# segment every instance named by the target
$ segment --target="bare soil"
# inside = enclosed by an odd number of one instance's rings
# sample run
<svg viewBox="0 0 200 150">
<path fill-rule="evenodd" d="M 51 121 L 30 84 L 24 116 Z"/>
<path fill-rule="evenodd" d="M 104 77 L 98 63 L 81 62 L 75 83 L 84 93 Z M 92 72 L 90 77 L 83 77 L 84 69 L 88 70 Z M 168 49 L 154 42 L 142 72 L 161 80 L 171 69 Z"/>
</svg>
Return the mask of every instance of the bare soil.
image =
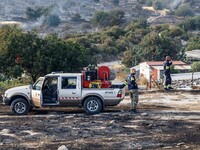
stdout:
<svg viewBox="0 0 200 150">
<path fill-rule="evenodd" d="M 17 116 L 12 114 L 9 107 L 0 104 L 0 150 L 8 150 L 39 149 L 57 149 L 64 144 L 69 150 L 84 149 L 96 150 L 109 149 L 124 149 L 171 149 L 175 150 L 190 149 L 200 149 L 200 92 L 192 92 L 180 91 L 178 92 L 148 92 L 140 94 L 140 100 L 138 106 L 138 113 L 132 113 L 130 110 L 130 101 L 128 95 L 118 106 L 114 107 L 106 108 L 104 112 L 96 115 L 87 115 L 81 108 L 55 108 L 35 109 L 25 116 Z"/>
</svg>

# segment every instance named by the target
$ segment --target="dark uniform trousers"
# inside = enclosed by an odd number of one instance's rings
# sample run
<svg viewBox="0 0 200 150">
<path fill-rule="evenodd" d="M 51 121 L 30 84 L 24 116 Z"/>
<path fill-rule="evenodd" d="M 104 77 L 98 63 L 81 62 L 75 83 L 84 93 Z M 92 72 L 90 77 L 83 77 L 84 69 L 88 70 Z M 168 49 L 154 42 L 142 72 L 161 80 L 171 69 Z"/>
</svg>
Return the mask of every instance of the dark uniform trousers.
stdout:
<svg viewBox="0 0 200 150">
<path fill-rule="evenodd" d="M 164 75 L 164 88 L 170 89 L 169 88 L 171 87 L 172 81 L 171 76 L 169 75 Z"/>
</svg>

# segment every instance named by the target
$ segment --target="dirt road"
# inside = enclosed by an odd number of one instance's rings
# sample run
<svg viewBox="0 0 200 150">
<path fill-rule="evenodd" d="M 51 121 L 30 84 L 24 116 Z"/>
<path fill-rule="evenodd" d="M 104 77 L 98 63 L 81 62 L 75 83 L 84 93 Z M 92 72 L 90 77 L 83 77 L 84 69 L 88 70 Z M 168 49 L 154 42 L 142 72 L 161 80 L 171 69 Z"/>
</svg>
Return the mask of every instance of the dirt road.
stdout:
<svg viewBox="0 0 200 150">
<path fill-rule="evenodd" d="M 182 149 L 200 149 L 200 92 L 174 92 L 168 93 L 152 92 L 150 93 L 144 93 L 140 95 L 140 102 L 138 106 L 138 113 L 134 114 L 129 111 L 130 100 L 127 96 L 117 107 L 111 108 L 106 108 L 105 112 L 95 115 L 86 115 L 82 109 L 71 108 L 53 109 L 53 111 L 46 109 L 34 110 L 27 115 L 23 116 L 16 116 L 11 114 L 9 107 L 0 105 L 0 149 L 6 150 L 9 149 L 19 150 L 28 149 L 57 149 L 64 144 L 69 150 L 78 149 L 121 149 Z"/>
</svg>

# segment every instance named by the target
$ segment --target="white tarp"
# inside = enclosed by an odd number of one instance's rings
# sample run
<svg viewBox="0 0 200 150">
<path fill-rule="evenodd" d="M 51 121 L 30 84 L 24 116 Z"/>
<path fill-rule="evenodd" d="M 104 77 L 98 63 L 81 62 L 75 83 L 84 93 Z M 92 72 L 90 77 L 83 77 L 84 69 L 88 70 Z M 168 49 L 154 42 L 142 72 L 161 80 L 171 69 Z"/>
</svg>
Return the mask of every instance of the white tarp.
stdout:
<svg viewBox="0 0 200 150">
<path fill-rule="evenodd" d="M 185 53 L 187 57 L 192 58 L 200 59 L 200 50 L 193 50 L 191 51 L 186 51 Z"/>
<path fill-rule="evenodd" d="M 182 73 L 178 74 L 171 74 L 172 80 L 183 80 L 192 79 L 192 73 Z M 196 79 L 200 78 L 200 72 L 195 72 L 193 78 Z"/>
</svg>

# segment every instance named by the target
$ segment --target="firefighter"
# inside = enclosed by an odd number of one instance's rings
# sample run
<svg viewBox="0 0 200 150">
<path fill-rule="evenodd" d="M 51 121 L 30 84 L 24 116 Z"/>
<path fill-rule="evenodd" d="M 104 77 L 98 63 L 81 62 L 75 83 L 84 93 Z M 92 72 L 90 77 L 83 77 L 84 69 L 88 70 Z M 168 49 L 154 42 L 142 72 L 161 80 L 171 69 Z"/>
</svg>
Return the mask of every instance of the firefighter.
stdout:
<svg viewBox="0 0 200 150">
<path fill-rule="evenodd" d="M 170 57 L 171 56 L 166 56 L 166 58 L 163 65 L 164 73 L 164 89 L 167 90 L 173 89 L 171 83 L 172 83 L 171 74 L 170 76 L 170 71 L 172 63 L 172 61 Z"/>
<path fill-rule="evenodd" d="M 135 113 L 137 112 L 136 109 L 138 101 L 138 87 L 135 76 L 136 72 L 137 71 L 133 68 L 131 68 L 130 71 L 130 75 L 128 76 L 125 84 L 128 85 L 128 88 L 131 101 L 131 110 Z"/>
</svg>

